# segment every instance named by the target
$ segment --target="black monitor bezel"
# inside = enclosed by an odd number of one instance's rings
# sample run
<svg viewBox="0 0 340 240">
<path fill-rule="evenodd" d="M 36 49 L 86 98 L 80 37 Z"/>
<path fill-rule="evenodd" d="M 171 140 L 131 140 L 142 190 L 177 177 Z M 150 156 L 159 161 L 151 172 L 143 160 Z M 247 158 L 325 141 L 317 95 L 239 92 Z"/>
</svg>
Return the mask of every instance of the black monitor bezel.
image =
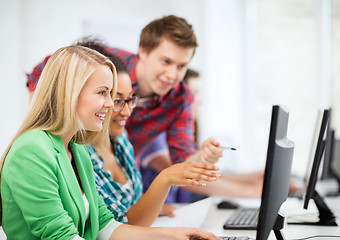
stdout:
<svg viewBox="0 0 340 240">
<path fill-rule="evenodd" d="M 308 179 L 307 188 L 304 201 L 304 209 L 308 209 L 308 206 L 311 200 L 313 199 L 317 208 L 319 212 L 319 220 L 315 222 L 292 222 L 291 224 L 309 225 L 330 226 L 338 226 L 336 222 L 336 218 L 333 213 L 324 200 L 321 195 L 320 196 L 316 189 L 316 184 L 319 178 L 318 174 L 322 158 L 325 152 L 326 140 L 325 138 L 327 133 L 326 130 L 329 123 L 329 110 L 325 108 L 323 115 L 316 148 L 315 152 L 314 157 L 312 168 Z"/>
<path fill-rule="evenodd" d="M 310 201 L 315 193 L 315 188 L 318 177 L 319 168 L 321 163 L 322 158 L 325 148 L 326 140 L 325 140 L 327 125 L 328 127 L 329 115 L 329 109 L 324 109 L 322 120 L 319 132 L 318 139 L 316 147 L 312 166 L 311 170 L 309 174 L 306 191 L 304 202 L 304 209 L 308 209 L 308 206 Z"/>
</svg>

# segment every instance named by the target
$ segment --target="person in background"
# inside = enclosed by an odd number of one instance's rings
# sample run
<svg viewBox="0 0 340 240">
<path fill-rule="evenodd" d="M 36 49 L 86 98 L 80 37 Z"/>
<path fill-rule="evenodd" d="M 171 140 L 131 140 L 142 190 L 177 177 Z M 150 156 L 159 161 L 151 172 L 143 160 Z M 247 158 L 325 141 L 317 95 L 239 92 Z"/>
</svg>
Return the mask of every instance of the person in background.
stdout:
<svg viewBox="0 0 340 240">
<path fill-rule="evenodd" d="M 192 104 L 192 109 L 195 125 L 195 140 L 196 144 L 198 144 L 199 138 L 198 119 L 197 113 L 198 111 L 198 107 L 201 102 L 201 100 L 199 94 L 199 85 L 198 80 L 200 76 L 199 72 L 193 69 L 188 68 L 183 80 L 187 85 L 194 95 L 194 100 Z"/>
<path fill-rule="evenodd" d="M 116 89 L 116 73 L 114 65 L 103 55 L 91 49 L 80 46 L 71 46 L 58 49 L 49 59 L 43 71 L 26 117 L 20 129 L 4 153 L 1 163 L 1 223 L 8 239 L 143 239 L 220 239 L 207 232 L 192 228 L 148 228 L 118 223 L 111 212 L 107 208 L 102 198 L 96 190 L 93 169 L 88 152 L 83 144 L 89 142 L 96 142 L 105 144 L 108 140 L 109 117 L 111 113 Z"/>
</svg>

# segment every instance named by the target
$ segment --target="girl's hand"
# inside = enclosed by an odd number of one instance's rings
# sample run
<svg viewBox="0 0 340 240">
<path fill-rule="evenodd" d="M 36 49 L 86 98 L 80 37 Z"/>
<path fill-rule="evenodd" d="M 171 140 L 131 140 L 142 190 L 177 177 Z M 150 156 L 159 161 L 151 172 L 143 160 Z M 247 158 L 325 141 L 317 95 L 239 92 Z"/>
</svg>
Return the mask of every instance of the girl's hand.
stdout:
<svg viewBox="0 0 340 240">
<path fill-rule="evenodd" d="M 219 168 L 211 164 L 202 163 L 194 162 L 181 162 L 183 163 L 178 163 L 171 166 L 161 171 L 157 178 L 163 179 L 166 183 L 170 185 L 185 186 L 205 186 L 206 184 L 201 181 L 213 182 L 217 180 L 220 176 L 220 174 L 215 173 Z"/>
</svg>

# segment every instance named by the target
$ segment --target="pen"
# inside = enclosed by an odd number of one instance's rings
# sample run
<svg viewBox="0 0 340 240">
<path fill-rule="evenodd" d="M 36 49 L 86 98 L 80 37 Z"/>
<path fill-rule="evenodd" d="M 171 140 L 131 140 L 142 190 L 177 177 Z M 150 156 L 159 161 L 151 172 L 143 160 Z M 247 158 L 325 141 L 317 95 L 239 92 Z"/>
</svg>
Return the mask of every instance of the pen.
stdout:
<svg viewBox="0 0 340 240">
<path fill-rule="evenodd" d="M 229 147 L 223 146 L 219 146 L 219 148 L 222 148 L 228 150 L 236 150 L 236 148 Z"/>
</svg>

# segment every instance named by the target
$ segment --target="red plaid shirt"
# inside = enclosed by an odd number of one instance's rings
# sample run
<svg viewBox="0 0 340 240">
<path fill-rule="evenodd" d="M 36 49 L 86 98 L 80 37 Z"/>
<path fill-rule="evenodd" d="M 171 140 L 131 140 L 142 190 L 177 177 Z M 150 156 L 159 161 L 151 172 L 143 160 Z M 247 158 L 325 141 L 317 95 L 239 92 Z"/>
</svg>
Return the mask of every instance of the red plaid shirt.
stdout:
<svg viewBox="0 0 340 240">
<path fill-rule="evenodd" d="M 27 76 L 27 80 L 26 84 L 29 90 L 29 91 L 33 92 L 35 89 L 39 79 L 42 71 L 47 62 L 50 57 L 51 56 L 46 56 L 42 62 L 35 66 L 31 74 L 26 74 Z"/>
<path fill-rule="evenodd" d="M 188 157 L 197 151 L 194 138 L 194 121 L 191 108 L 194 96 L 185 84 L 181 80 L 169 93 L 164 96 L 156 96 L 152 98 L 142 99 L 138 105 L 134 110 L 127 123 L 126 127 L 131 141 L 134 147 L 135 155 L 139 153 L 143 147 L 149 143 L 163 131 L 167 131 L 167 139 L 171 156 L 173 162 L 179 162 L 183 161 Z M 138 60 L 138 55 L 116 48 L 107 48 L 108 53 L 112 53 L 118 56 L 124 61 L 128 68 L 132 82 L 134 92 L 139 88 L 136 77 L 136 64 Z M 41 72 L 47 61 L 48 57 L 46 57 L 43 62 L 37 65 L 31 74 L 28 74 L 27 86 L 31 89 L 34 90 L 40 76 Z"/>
</svg>

